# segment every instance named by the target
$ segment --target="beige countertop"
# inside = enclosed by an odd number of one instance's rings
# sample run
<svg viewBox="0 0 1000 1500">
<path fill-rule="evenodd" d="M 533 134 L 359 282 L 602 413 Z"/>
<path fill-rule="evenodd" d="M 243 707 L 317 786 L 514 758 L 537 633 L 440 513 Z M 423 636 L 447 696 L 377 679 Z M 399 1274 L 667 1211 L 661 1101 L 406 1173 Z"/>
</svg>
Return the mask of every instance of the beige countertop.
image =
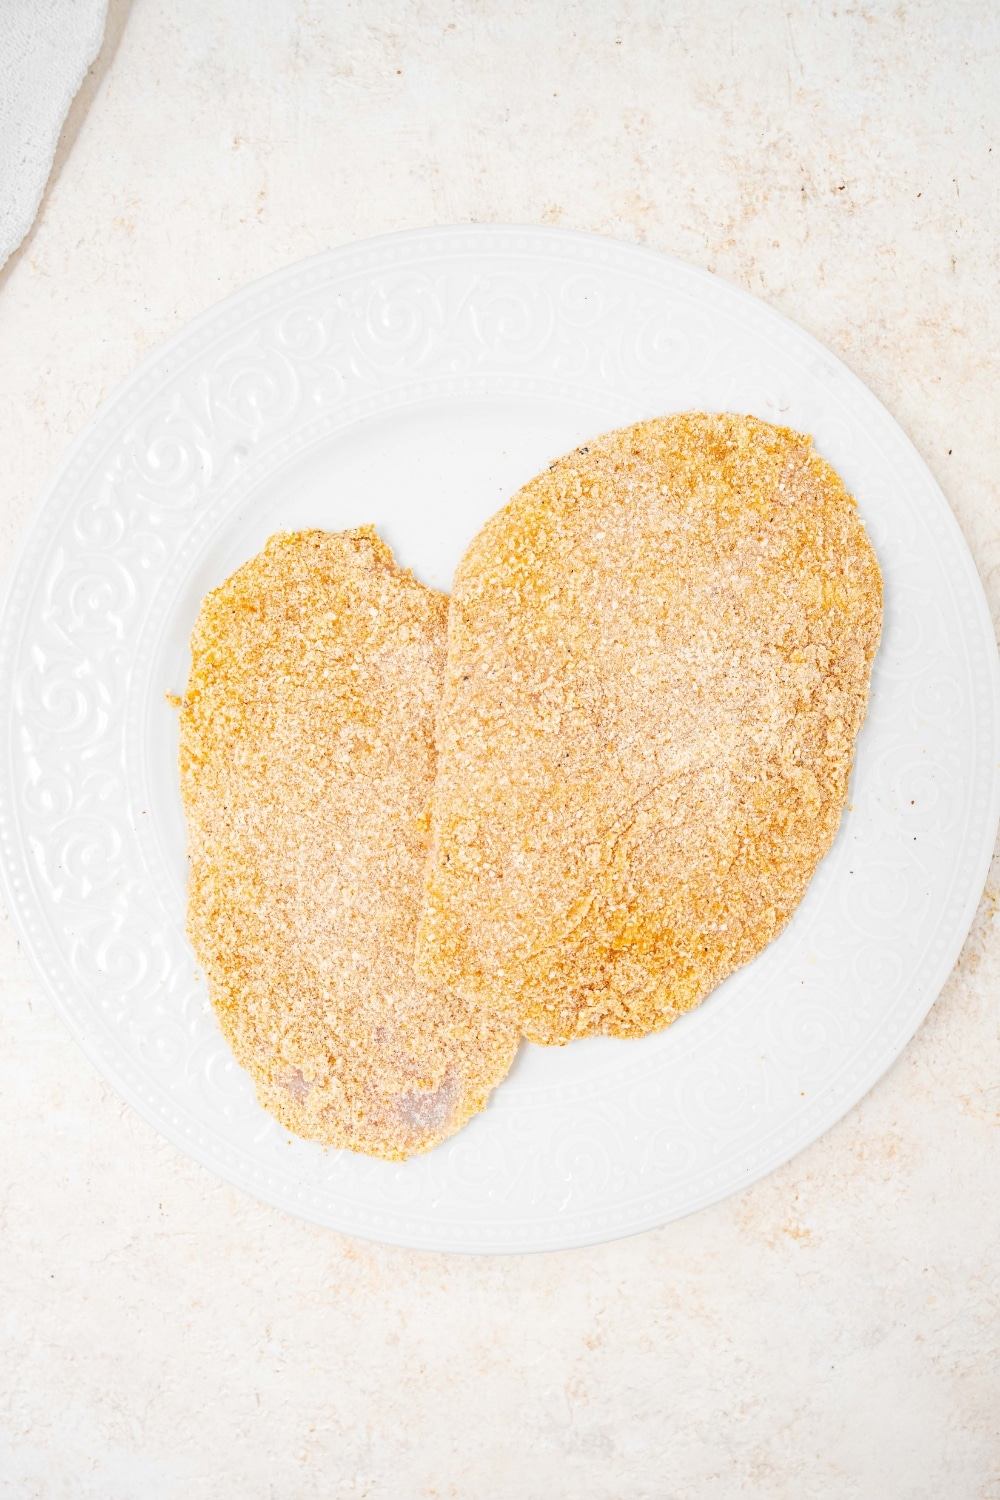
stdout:
<svg viewBox="0 0 1000 1500">
<path fill-rule="evenodd" d="M 994 875 L 959 964 L 925 1026 L 873 1092 L 818 1144 L 742 1195 L 667 1228 L 596 1249 L 519 1258 L 457 1258 L 381 1248 L 300 1223 L 229 1188 L 159 1138 L 96 1074 L 58 1020 L 5 923 L 0 934 L 0 1496 L 14 1500 L 417 1500 L 733 1500 L 997 1500 L 1000 1488 L 1000 939 Z M 795 318 L 840 355 L 892 410 L 935 473 L 967 536 L 995 613 L 1000 609 L 1000 128 L 1000 10 L 987 0 L 854 4 L 807 0 L 506 0 L 112 0 L 106 44 L 70 116 L 36 228 L 0 276 L 0 552 L 3 562 L 48 473 L 97 404 L 155 343 L 232 289 L 314 251 L 390 230 L 457 221 L 555 223 L 640 241 L 709 268 Z"/>
</svg>

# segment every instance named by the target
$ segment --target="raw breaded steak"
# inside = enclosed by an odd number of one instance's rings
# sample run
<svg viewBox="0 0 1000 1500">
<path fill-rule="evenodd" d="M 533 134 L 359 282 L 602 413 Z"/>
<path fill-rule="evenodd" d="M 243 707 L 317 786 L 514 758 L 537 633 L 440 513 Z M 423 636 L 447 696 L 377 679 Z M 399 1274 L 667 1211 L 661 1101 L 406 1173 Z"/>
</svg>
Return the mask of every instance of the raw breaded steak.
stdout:
<svg viewBox="0 0 1000 1500">
<path fill-rule="evenodd" d="M 417 947 L 419 974 L 490 1007 L 500 995 L 518 998 L 529 1038 L 550 1044 L 593 1033 L 636 1037 L 664 1027 L 763 949 L 788 921 L 838 828 L 880 630 L 882 578 L 852 498 L 806 437 L 749 417 L 690 413 L 611 432 L 568 455 L 527 485 L 479 534 L 460 563 L 452 597 L 428 870 Z"/>
<path fill-rule="evenodd" d="M 238 1060 L 253 1077 L 261 1104 L 292 1132 L 391 1160 L 428 1150 L 468 1121 L 507 1072 L 518 1043 L 517 1029 L 491 1009 L 415 979 L 412 956 L 428 837 L 426 807 L 435 769 L 434 725 L 444 667 L 447 600 L 400 569 L 371 527 L 349 532 L 280 534 L 204 601 L 193 635 L 191 675 L 182 705 L 180 763 L 190 854 L 188 929 L 224 1032 Z"/>
</svg>

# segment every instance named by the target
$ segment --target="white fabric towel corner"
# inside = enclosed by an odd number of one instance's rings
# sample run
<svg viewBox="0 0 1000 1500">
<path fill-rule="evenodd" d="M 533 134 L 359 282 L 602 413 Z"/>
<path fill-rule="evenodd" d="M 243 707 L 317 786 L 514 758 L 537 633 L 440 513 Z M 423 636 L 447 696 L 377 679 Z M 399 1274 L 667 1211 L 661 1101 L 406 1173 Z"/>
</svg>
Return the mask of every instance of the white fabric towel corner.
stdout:
<svg viewBox="0 0 1000 1500">
<path fill-rule="evenodd" d="M 0 267 L 5 263 L 32 226 L 50 173 L 61 129 L 72 102 L 103 41 L 108 0 L 0 0 Z"/>
</svg>

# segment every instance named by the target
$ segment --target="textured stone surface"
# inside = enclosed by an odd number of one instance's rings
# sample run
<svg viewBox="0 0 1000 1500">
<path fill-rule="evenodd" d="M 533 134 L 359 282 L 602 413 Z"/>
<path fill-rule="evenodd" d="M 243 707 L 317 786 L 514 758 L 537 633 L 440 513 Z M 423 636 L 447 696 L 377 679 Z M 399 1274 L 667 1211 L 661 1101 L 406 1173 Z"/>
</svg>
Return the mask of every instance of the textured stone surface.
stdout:
<svg viewBox="0 0 1000 1500">
<path fill-rule="evenodd" d="M 0 1496 L 64 1500 L 300 1500 L 318 1497 L 624 1500 L 868 1500 L 996 1500 L 1000 1495 L 1000 1193 L 1000 923 L 995 923 L 997 874 L 951 982 L 900 1063 L 841 1125 L 778 1174 L 711 1211 L 627 1242 L 553 1256 L 465 1260 L 384 1249 L 316 1230 L 243 1198 L 162 1142 L 98 1079 L 56 1018 L 5 930 L 0 951 Z M 112 1 L 106 46 L 73 113 L 37 227 L 0 277 L 0 427 L 4 440 L 0 541 L 4 558 L 46 474 L 97 403 L 156 341 L 228 291 L 294 258 L 371 233 L 455 220 L 547 221 L 639 239 L 748 287 L 823 338 L 888 403 L 942 482 L 1000 613 L 998 370 L 999 15 L 987 1 L 832 6 L 804 0 L 662 4 L 374 3 Z"/>
</svg>

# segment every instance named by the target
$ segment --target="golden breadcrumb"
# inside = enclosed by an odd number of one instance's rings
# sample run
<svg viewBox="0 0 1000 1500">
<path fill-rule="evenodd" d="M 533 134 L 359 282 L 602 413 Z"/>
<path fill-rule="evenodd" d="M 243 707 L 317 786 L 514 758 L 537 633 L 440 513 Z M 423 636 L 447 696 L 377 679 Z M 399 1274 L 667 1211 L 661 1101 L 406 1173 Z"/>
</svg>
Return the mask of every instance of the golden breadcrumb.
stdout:
<svg viewBox="0 0 1000 1500">
<path fill-rule="evenodd" d="M 396 566 L 389 550 L 368 526 L 352 532 L 282 534 L 205 599 L 192 637 L 192 669 L 181 711 L 181 783 L 190 836 L 189 935 L 208 979 L 211 999 L 234 1054 L 254 1079 L 261 1104 L 289 1129 L 304 1136 L 392 1160 L 428 1150 L 468 1121 L 507 1072 L 518 1044 L 517 1026 L 497 1013 L 415 979 L 412 957 L 427 836 L 426 806 L 435 768 L 434 726 L 444 666 L 447 600 Z"/>
<path fill-rule="evenodd" d="M 881 574 L 853 501 L 805 436 L 749 417 L 688 413 L 612 432 L 571 453 L 527 485 L 477 536 L 459 566 L 451 602 L 445 687 L 438 727 L 438 774 L 432 801 L 432 843 L 416 949 L 418 973 L 486 1005 L 516 996 L 529 1038 L 555 1044 L 592 1032 L 635 1037 L 664 1027 L 757 953 L 784 927 L 837 831 L 881 624 Z"/>
</svg>

